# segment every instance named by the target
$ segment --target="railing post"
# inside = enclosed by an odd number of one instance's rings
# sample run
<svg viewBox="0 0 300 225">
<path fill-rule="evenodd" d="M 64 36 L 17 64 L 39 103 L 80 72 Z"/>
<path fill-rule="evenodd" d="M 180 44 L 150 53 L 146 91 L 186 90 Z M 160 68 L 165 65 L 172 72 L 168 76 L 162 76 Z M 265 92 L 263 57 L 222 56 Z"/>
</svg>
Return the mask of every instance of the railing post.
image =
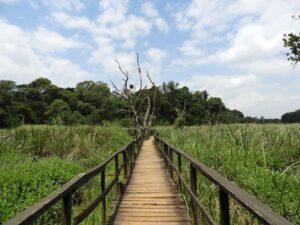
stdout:
<svg viewBox="0 0 300 225">
<path fill-rule="evenodd" d="M 132 165 L 131 150 L 131 145 L 129 145 L 126 150 L 127 151 L 128 161 L 128 176 L 129 176 Z"/>
<path fill-rule="evenodd" d="M 182 171 L 181 160 L 181 156 L 178 152 L 177 154 L 177 158 L 178 166 L 178 170 L 181 176 Z M 181 181 L 178 175 L 178 179 L 179 191 L 182 192 Z"/>
<path fill-rule="evenodd" d="M 101 213 L 102 225 L 105 225 L 106 223 L 106 197 L 104 197 L 102 203 L 102 211 Z M 101 193 L 103 194 L 105 191 L 105 167 L 101 173 Z"/>
<path fill-rule="evenodd" d="M 123 152 L 123 156 L 124 170 L 124 179 L 127 180 L 127 166 L 128 168 L 127 162 L 126 151 Z"/>
<path fill-rule="evenodd" d="M 219 191 L 220 210 L 220 224 L 223 225 L 230 225 L 230 220 L 229 203 L 229 199 L 228 195 L 224 190 L 220 188 Z"/>
<path fill-rule="evenodd" d="M 118 153 L 115 157 L 115 177 L 117 177 L 116 180 L 117 178 L 116 183 L 116 189 L 117 199 L 120 195 L 119 186 L 119 179 L 118 172 L 119 168 L 118 157 Z"/>
<path fill-rule="evenodd" d="M 165 154 L 168 159 L 170 159 L 169 149 L 168 145 L 164 143 L 163 145 Z M 168 160 L 166 160 L 167 165 L 171 178 L 174 178 L 172 176 L 172 172 L 171 167 L 168 162 Z"/>
<path fill-rule="evenodd" d="M 137 140 L 135 140 L 133 145 L 134 151 L 134 160 L 136 160 L 138 152 L 137 145 Z"/>
<path fill-rule="evenodd" d="M 65 225 L 71 225 L 71 220 L 72 204 L 72 195 L 73 194 L 70 193 L 66 194 L 63 198 L 63 215 L 62 224 Z"/>
<path fill-rule="evenodd" d="M 134 149 L 135 151 L 134 147 L 134 143 L 132 143 L 130 149 L 131 154 L 130 152 L 131 158 L 131 169 L 130 174 L 132 172 L 134 164 Z"/>
<path fill-rule="evenodd" d="M 169 156 L 171 163 L 173 163 L 173 152 L 171 148 L 169 147 L 168 146 Z M 172 179 L 174 179 L 173 174 L 173 169 L 170 165 L 170 174 Z"/>
<path fill-rule="evenodd" d="M 197 197 L 197 176 L 196 169 L 194 168 L 192 163 L 190 163 L 190 180 L 191 190 L 196 197 Z M 193 220 L 193 224 L 196 225 L 198 224 L 198 220 L 197 209 L 195 204 L 192 198 L 191 203 L 191 208 Z"/>
</svg>

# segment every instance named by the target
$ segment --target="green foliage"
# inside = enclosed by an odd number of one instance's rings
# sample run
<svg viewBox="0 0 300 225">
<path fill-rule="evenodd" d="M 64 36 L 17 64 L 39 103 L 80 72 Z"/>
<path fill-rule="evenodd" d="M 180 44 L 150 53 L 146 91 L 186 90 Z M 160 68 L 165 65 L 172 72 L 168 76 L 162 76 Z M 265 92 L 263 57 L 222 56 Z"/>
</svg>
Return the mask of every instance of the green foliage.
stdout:
<svg viewBox="0 0 300 225">
<path fill-rule="evenodd" d="M 300 121 L 300 109 L 298 110 L 296 110 L 296 111 L 283 114 L 281 118 L 281 121 L 285 123 L 299 123 Z"/>
<path fill-rule="evenodd" d="M 85 103 L 81 101 L 79 101 L 77 105 L 77 110 L 84 116 L 86 116 L 94 112 L 95 111 L 95 107 L 88 103 Z"/>
<path fill-rule="evenodd" d="M 289 52 L 287 54 L 289 62 L 290 60 L 295 66 L 300 60 L 300 33 L 298 34 L 290 33 L 288 34 L 284 34 L 283 43 L 284 41 L 284 47 L 288 48 L 289 50 Z M 292 18 L 296 20 L 300 19 L 300 14 L 298 17 L 294 16 Z"/>
<path fill-rule="evenodd" d="M 106 123 L 104 127 L 92 126 L 22 126 L 15 129 L 5 130 L 0 130 L 0 205 L 0 224 L 6 221 L 10 218 L 50 193 L 72 178 L 81 171 L 85 171 L 99 164 L 110 155 L 114 152 L 118 150 L 131 140 L 131 137 L 127 134 L 127 130 L 120 127 Z M 80 190 L 81 204 L 75 206 L 74 211 L 81 207 L 92 199 L 99 195 L 99 184 L 95 185 L 92 183 Z M 56 206 L 51 208 L 42 219 L 44 220 L 39 224 L 56 224 L 60 217 L 59 211 L 60 203 Z M 113 167 L 107 167 L 107 174 L 114 174 Z M 108 182 L 112 178 L 108 177 Z M 84 202 L 85 197 L 87 202 Z"/>
<path fill-rule="evenodd" d="M 57 158 L 48 159 L 35 161 L 29 159 L 24 162 L 18 162 L 18 164 L 14 164 L 6 163 L 5 166 L 1 166 L 2 171 L 6 173 L 0 173 L 0 216 L 0 222 L 1 224 L 22 210 L 28 207 L 65 183 L 72 178 L 83 169 L 75 163 Z M 52 211 L 48 212 L 49 222 L 56 219 L 51 217 L 56 213 Z"/>
<path fill-rule="evenodd" d="M 39 78 L 28 84 L 17 85 L 12 81 L 0 80 L 0 128 L 6 128 L 15 127 L 24 124 L 49 124 L 68 125 L 89 124 L 94 125 L 101 124 L 105 121 L 113 122 L 118 121 L 132 121 L 128 104 L 123 98 L 110 91 L 108 85 L 102 82 L 84 81 L 77 84 L 75 88 L 61 88 L 54 85 L 47 78 Z M 245 119 L 243 114 L 237 110 L 231 110 L 226 107 L 221 98 L 210 97 L 207 91 L 198 91 L 192 92 L 186 87 L 181 87 L 173 81 L 163 83 L 160 87 L 156 87 L 157 92 L 156 107 L 157 111 L 155 117 L 154 124 L 164 124 L 169 125 L 173 124 L 186 125 L 214 124 L 227 123 L 252 122 L 258 123 L 269 122 L 279 122 L 279 121 L 254 118 L 249 117 Z M 140 101 L 147 95 L 153 95 L 154 88 L 135 92 L 136 97 L 139 93 L 141 97 Z M 178 118 L 178 109 L 182 109 L 185 104 L 184 119 Z M 121 123 L 130 127 L 130 123 Z"/>
<path fill-rule="evenodd" d="M 175 119 L 174 124 L 174 128 L 178 129 L 176 128 L 178 128 L 182 129 L 184 127 L 185 119 L 183 114 L 181 113 L 179 113 L 178 117 Z"/>
<path fill-rule="evenodd" d="M 300 210 L 299 206 L 300 198 L 300 179 L 299 175 L 300 167 L 300 138 L 300 125 L 219 125 L 215 126 L 206 126 L 185 128 L 181 130 L 177 130 L 170 128 L 157 128 L 161 136 L 173 145 L 183 150 L 196 159 L 215 169 L 228 179 L 238 184 L 241 188 L 254 195 L 260 200 L 289 220 L 296 224 L 300 223 Z M 201 201 L 214 216 L 218 221 L 218 193 L 216 187 L 199 175 L 198 188 Z M 250 216 L 241 212 L 241 207 L 234 203 L 232 211 L 235 216 L 232 219 L 235 224 L 252 224 Z M 189 165 L 183 162 L 184 173 L 186 178 L 189 176 Z"/>
</svg>

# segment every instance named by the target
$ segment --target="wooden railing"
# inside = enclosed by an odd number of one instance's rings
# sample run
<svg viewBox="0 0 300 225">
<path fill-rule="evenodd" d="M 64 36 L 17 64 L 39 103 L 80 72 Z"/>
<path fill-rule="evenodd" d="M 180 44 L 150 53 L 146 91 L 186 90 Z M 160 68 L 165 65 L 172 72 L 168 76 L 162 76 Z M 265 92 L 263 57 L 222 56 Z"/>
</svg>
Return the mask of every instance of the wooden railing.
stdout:
<svg viewBox="0 0 300 225">
<path fill-rule="evenodd" d="M 230 225 L 230 210 L 229 197 L 233 198 L 240 204 L 253 216 L 263 224 L 268 225 L 292 225 L 292 223 L 273 211 L 268 207 L 257 200 L 253 196 L 242 190 L 236 185 L 225 178 L 212 169 L 206 166 L 202 163 L 192 158 L 185 153 L 177 149 L 155 135 L 155 141 L 163 157 L 170 172 L 171 177 L 175 180 L 174 175 L 178 175 L 176 182 L 180 191 L 183 192 L 183 188 L 190 197 L 192 201 L 188 202 L 191 214 L 193 224 L 199 224 L 200 213 L 209 225 L 216 225 L 216 223 L 208 212 L 201 203 L 197 196 L 197 174 L 200 173 L 217 186 L 219 190 L 220 220 L 220 225 Z M 182 174 L 182 158 L 189 164 L 190 175 L 189 177 L 190 183 L 189 186 L 185 181 Z M 174 165 L 174 157 L 177 157 L 177 166 Z"/>
<path fill-rule="evenodd" d="M 123 148 L 113 154 L 100 165 L 95 167 L 87 172 L 80 174 L 55 191 L 19 214 L 4 224 L 7 225 L 14 225 L 18 224 L 23 225 L 28 224 L 32 224 L 53 206 L 60 201 L 62 201 L 62 219 L 61 223 L 66 225 L 77 224 L 81 223 L 84 219 L 88 217 L 99 204 L 102 203 L 101 212 L 101 219 L 100 224 L 106 224 L 106 211 L 107 213 L 106 198 L 107 194 L 112 190 L 116 184 L 118 188 L 120 175 L 123 171 L 125 181 L 128 180 L 134 164 L 134 162 L 141 147 L 142 138 L 138 138 L 128 144 Z M 99 190 L 101 190 L 101 194 L 97 197 L 80 213 L 78 215 L 72 216 L 72 196 L 79 188 L 98 175 L 100 175 L 101 179 Z M 114 162 L 114 167 L 115 167 L 113 180 L 106 186 L 105 169 L 110 162 Z M 119 165 L 119 155 L 121 155 L 123 159 L 122 165 Z M 117 194 L 121 196 L 121 193 Z M 120 191 L 119 188 L 116 189 Z"/>
</svg>

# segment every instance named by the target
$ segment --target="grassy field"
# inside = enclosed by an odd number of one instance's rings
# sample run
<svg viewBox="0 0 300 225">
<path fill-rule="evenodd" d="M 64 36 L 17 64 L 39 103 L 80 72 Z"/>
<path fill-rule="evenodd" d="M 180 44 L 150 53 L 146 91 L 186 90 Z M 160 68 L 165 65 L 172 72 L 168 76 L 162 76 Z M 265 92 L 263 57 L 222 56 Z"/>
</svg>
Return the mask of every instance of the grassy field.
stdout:
<svg viewBox="0 0 300 225">
<path fill-rule="evenodd" d="M 182 130 L 176 130 L 170 127 L 163 127 L 157 128 L 161 136 L 171 144 L 183 150 L 196 159 L 215 169 L 228 179 L 238 184 L 241 188 L 254 195 L 260 200 L 295 224 L 300 224 L 300 125 L 222 125 L 216 126 L 187 127 Z M 198 188 L 201 201 L 218 222 L 218 189 L 202 176 L 198 176 Z M 232 209 L 232 224 L 258 224 L 243 209 L 231 200 Z M 184 170 L 186 179 L 189 173 L 189 166 L 185 164 Z"/>
<path fill-rule="evenodd" d="M 161 127 L 157 128 L 161 136 L 173 145 L 185 151 L 192 156 L 218 171 L 223 175 L 287 218 L 295 224 L 300 224 L 300 125 L 222 125 L 216 126 L 188 127 L 181 130 L 177 130 L 170 127 Z M 24 126 L 16 129 L 6 130 L 0 130 L 0 220 L 1 224 L 32 204 L 53 191 L 79 173 L 98 164 L 115 151 L 126 144 L 132 139 L 124 128 L 109 125 L 100 127 L 88 126 Z M 198 176 L 199 193 L 202 203 L 218 222 L 218 189 L 203 177 Z M 73 212 L 78 212 L 99 193 L 99 176 L 83 187 L 75 194 L 76 202 Z M 237 204 L 231 201 L 232 224 L 257 224 L 254 220 Z M 60 218 L 59 209 L 62 205 L 58 204 L 39 220 L 39 224 L 55 224 Z M 99 219 L 99 208 L 83 224 L 92 224 Z M 189 174 L 189 165 L 183 163 L 185 176 L 187 179 Z M 108 179 L 113 172 L 113 168 L 108 168 Z M 108 202 L 114 197 L 110 195 Z"/>
<path fill-rule="evenodd" d="M 126 129 L 116 126 L 72 126 L 68 127 L 64 126 L 24 126 L 16 129 L 6 130 L 0 130 L 0 205 L 0 225 L 4 222 L 32 204 L 56 189 L 79 173 L 99 164 L 106 158 L 114 152 L 122 147 L 132 139 L 127 133 Z M 99 185 L 96 189 L 94 183 L 98 184 L 100 179 L 96 178 L 80 190 L 80 203 L 77 208 L 82 208 L 94 195 L 99 194 Z M 58 209 L 61 205 L 57 204 L 40 220 L 39 224 L 53 224 L 59 220 Z M 92 215 L 87 223 L 92 223 L 100 215 Z"/>
</svg>

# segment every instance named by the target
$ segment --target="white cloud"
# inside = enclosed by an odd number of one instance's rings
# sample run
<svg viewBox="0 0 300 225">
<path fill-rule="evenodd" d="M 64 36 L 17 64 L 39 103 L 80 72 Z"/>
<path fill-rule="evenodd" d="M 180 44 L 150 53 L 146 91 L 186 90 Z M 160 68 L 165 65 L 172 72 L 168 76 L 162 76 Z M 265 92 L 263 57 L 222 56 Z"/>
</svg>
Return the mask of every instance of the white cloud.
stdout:
<svg viewBox="0 0 300 225">
<path fill-rule="evenodd" d="M 81 0 L 42 0 L 42 1 L 46 6 L 54 9 L 57 10 L 73 11 L 73 10 L 78 12 L 84 9 L 85 7 L 85 6 Z"/>
<path fill-rule="evenodd" d="M 167 33 L 170 29 L 169 25 L 168 24 L 165 20 L 160 17 L 158 19 L 157 17 L 154 21 L 154 23 L 158 30 L 159 30 L 164 33 Z"/>
<path fill-rule="evenodd" d="M 142 11 L 143 14 L 147 16 L 152 18 L 155 17 L 159 16 L 157 11 L 154 7 L 152 2 L 144 2 L 141 7 Z"/>
<path fill-rule="evenodd" d="M 142 65 L 144 68 L 144 70 L 148 71 L 152 80 L 156 83 L 159 81 L 160 83 L 163 78 L 165 77 L 163 75 L 166 68 L 165 67 L 168 56 L 167 50 L 163 49 L 155 48 L 150 48 L 144 53 L 145 57 L 143 61 Z"/>
<path fill-rule="evenodd" d="M 136 73 L 136 61 L 135 52 L 136 43 L 141 39 L 145 38 L 151 31 L 155 27 L 159 30 L 164 33 L 168 31 L 169 27 L 167 23 L 159 14 L 151 3 L 144 3 L 140 6 L 148 12 L 141 16 L 129 12 L 129 0 L 103 0 L 99 2 L 99 13 L 95 21 L 91 21 L 85 17 L 72 16 L 61 12 L 56 12 L 52 14 L 52 16 L 56 22 L 67 28 L 78 29 L 85 29 L 97 46 L 91 52 L 89 62 L 101 66 L 105 74 L 119 77 L 120 73 L 113 58 L 117 57 L 122 65 L 131 73 Z M 147 65 L 153 64 L 153 61 L 148 61 Z"/>
<path fill-rule="evenodd" d="M 182 81 L 181 83 L 190 87 L 195 90 L 197 89 L 204 90 L 209 90 L 213 96 L 218 96 L 225 95 L 225 97 L 233 97 L 236 93 L 246 89 L 248 91 L 252 91 L 256 89 L 260 84 L 259 78 L 252 74 L 247 75 L 239 75 L 235 76 L 229 75 L 199 75 L 193 76 L 190 80 L 186 81 Z"/>
<path fill-rule="evenodd" d="M 144 19 L 143 17 L 139 17 L 135 15 L 128 13 L 128 1 L 120 0 L 105 0 L 100 2 L 100 12 L 98 17 L 96 21 L 96 25 L 92 31 L 94 36 L 105 36 L 111 39 L 117 40 L 121 40 L 125 42 L 125 46 L 123 47 L 134 48 L 137 37 L 145 37 L 150 32 L 151 24 Z"/>
<path fill-rule="evenodd" d="M 249 66 L 258 63 L 267 65 L 268 62 L 283 59 L 283 45 L 282 41 L 283 33 L 296 32 L 299 30 L 299 24 L 292 21 L 291 16 L 300 10 L 300 2 L 295 0 L 274 0 L 271 5 L 268 0 L 256 0 L 252 1 L 240 0 L 235 1 L 227 0 L 205 0 L 199 1 L 193 0 L 185 9 L 181 10 L 176 14 L 177 20 L 177 27 L 182 30 L 187 30 L 191 32 L 190 36 L 179 49 L 182 52 L 184 59 L 182 60 L 191 61 L 185 65 L 200 63 L 204 64 L 213 63 L 217 63 L 233 67 L 241 67 L 240 64 L 247 64 L 249 70 L 245 72 L 252 72 L 257 68 L 253 67 L 253 71 Z M 208 43 L 210 43 L 209 47 L 209 51 L 205 50 Z M 196 55 L 201 56 L 202 54 L 202 59 L 193 57 Z M 221 46 L 219 47 L 211 47 L 213 46 Z"/>
<path fill-rule="evenodd" d="M 3 20 L 0 20 L 0 33 L 1 31 L 0 42 L 1 47 L 0 56 L 0 79 L 13 80 L 19 83 L 27 83 L 41 76 L 49 78 L 56 84 L 63 86 L 72 86 L 88 77 L 90 75 L 85 71 L 84 71 L 77 65 L 66 59 L 59 58 L 52 56 L 43 56 L 34 50 L 38 47 L 33 42 L 32 36 L 34 36 L 34 34 L 26 32 L 19 27 L 11 24 Z M 44 51 L 43 46 L 38 46 Z M 55 33 L 49 31 L 52 35 Z"/>
<path fill-rule="evenodd" d="M 49 57 L 44 60 L 45 67 L 46 66 L 51 79 L 55 84 L 63 86 L 74 87 L 77 83 L 82 81 L 86 79 L 90 76 L 89 73 L 81 69 L 80 66 L 66 59 L 51 57 Z"/>
<path fill-rule="evenodd" d="M 160 16 L 158 12 L 154 7 L 153 3 L 151 2 L 143 2 L 141 8 L 142 14 L 147 16 L 148 17 L 152 20 L 153 20 L 153 24 L 155 25 L 157 29 L 164 33 L 167 33 L 170 29 L 170 28 L 167 22 L 161 17 Z"/>
<path fill-rule="evenodd" d="M 205 75 L 195 76 L 183 83 L 195 88 L 206 89 L 214 96 L 220 96 L 229 107 L 240 109 L 247 115 L 278 117 L 284 112 L 294 110 L 300 107 L 299 102 L 300 96 L 298 88 L 290 88 L 291 84 L 275 83 L 276 78 L 283 77 L 288 80 L 292 77 L 299 77 L 300 67 L 293 69 L 286 59 L 282 39 L 284 33 L 299 32 L 299 21 L 292 21 L 291 16 L 298 13 L 300 9 L 300 2 L 295 0 L 274 0 L 271 5 L 268 0 L 255 0 L 251 1 L 245 0 L 204 0 L 198 1 L 194 0 L 184 9 L 176 13 L 178 30 L 190 32 L 189 38 L 185 40 L 179 50 L 182 55 L 171 63 L 175 66 L 183 66 L 196 69 L 200 65 L 221 65 L 224 69 L 237 70 L 242 74 L 247 75 L 231 76 L 222 75 L 212 76 Z"/>
<path fill-rule="evenodd" d="M 52 14 L 52 18 L 57 22 L 67 28 L 78 29 L 91 29 L 93 25 L 91 21 L 85 17 L 73 16 L 71 16 L 63 12 L 53 12 Z"/>
<path fill-rule="evenodd" d="M 31 43 L 32 41 L 32 46 L 33 48 L 38 50 L 41 52 L 61 52 L 74 48 L 81 48 L 85 46 L 82 43 L 71 38 L 66 38 L 55 32 L 53 32 L 43 27 L 39 27 L 37 30 L 30 35 Z"/>
<path fill-rule="evenodd" d="M 259 74 L 260 76 L 269 78 L 271 81 L 273 76 L 289 76 L 287 75 L 299 76 L 300 68 L 296 67 L 297 68 L 294 68 L 289 64 L 285 58 L 271 58 L 269 59 L 262 60 L 256 59 L 250 60 L 245 62 L 234 65 L 235 68 L 241 69 L 245 71 L 250 71 L 256 74 Z"/>
<path fill-rule="evenodd" d="M 166 59 L 167 55 L 166 51 L 161 49 L 155 48 L 151 48 L 147 50 L 146 55 L 150 60 L 152 62 L 156 64 L 158 64 L 162 62 L 162 61 Z"/>
<path fill-rule="evenodd" d="M 182 54 L 186 56 L 193 56 L 191 57 L 200 56 L 204 56 L 205 52 L 204 50 L 203 50 L 199 47 L 197 47 L 197 41 L 192 40 L 188 40 L 183 43 L 183 45 L 179 49 Z"/>
</svg>

